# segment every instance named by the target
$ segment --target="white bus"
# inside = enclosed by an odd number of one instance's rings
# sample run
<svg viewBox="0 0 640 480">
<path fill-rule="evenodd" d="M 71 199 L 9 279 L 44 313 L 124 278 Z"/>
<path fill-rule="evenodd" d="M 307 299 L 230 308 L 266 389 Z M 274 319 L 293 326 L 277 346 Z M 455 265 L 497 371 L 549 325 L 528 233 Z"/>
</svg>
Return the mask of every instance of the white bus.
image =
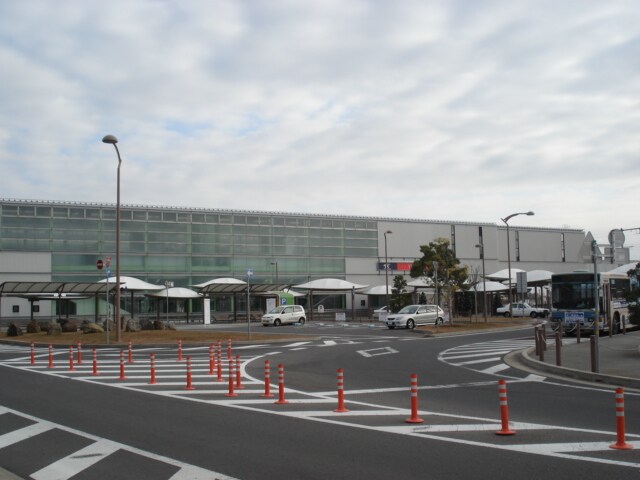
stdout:
<svg viewBox="0 0 640 480">
<path fill-rule="evenodd" d="M 594 274 L 586 271 L 577 271 L 570 273 L 552 275 L 552 300 L 551 325 L 554 330 L 558 329 L 561 323 L 563 331 L 569 334 L 575 333 L 579 321 L 581 332 L 595 332 Z M 626 297 L 631 287 L 630 278 L 625 274 L 604 272 L 598 274 L 599 324 L 599 330 L 617 333 L 621 330 L 623 321 L 627 322 L 629 317 L 628 304 Z"/>
</svg>

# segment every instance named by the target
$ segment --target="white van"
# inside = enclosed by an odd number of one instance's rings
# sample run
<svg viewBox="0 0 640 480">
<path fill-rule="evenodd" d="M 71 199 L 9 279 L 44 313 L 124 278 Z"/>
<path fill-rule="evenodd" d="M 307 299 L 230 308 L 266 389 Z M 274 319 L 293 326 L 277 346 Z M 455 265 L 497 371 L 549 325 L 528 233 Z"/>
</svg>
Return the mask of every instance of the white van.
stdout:
<svg viewBox="0 0 640 480">
<path fill-rule="evenodd" d="M 278 326 L 284 324 L 298 323 L 302 325 L 306 322 L 306 316 L 304 308 L 299 305 L 282 305 L 273 309 L 262 317 L 262 322 L 263 326 L 273 325 L 274 326 Z"/>
</svg>

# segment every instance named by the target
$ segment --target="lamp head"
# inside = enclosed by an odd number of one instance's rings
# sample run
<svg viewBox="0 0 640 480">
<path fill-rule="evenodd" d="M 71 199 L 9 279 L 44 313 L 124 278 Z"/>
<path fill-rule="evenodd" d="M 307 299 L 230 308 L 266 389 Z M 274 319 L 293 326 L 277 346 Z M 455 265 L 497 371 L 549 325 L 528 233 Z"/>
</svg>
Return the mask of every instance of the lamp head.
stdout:
<svg viewBox="0 0 640 480">
<path fill-rule="evenodd" d="M 117 138 L 113 135 L 107 135 L 103 137 L 102 142 L 105 143 L 110 144 L 114 144 L 114 145 L 119 142 L 118 141 Z"/>
</svg>

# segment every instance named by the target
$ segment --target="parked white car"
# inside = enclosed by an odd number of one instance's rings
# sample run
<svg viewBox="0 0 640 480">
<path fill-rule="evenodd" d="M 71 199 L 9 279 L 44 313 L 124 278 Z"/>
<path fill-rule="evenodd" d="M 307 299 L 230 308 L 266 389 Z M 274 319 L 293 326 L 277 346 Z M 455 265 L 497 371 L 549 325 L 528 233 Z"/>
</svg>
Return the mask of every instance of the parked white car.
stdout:
<svg viewBox="0 0 640 480">
<path fill-rule="evenodd" d="M 439 306 L 433 305 L 410 305 L 403 308 L 397 313 L 391 314 L 387 317 L 386 324 L 389 329 L 393 329 L 396 327 L 405 327 L 412 330 L 416 325 L 433 324 L 437 325 L 444 323 L 445 313 Z"/>
<path fill-rule="evenodd" d="M 306 314 L 304 308 L 299 305 L 282 305 L 273 309 L 267 314 L 263 315 L 262 320 L 263 326 L 273 325 L 274 326 L 278 326 L 288 324 L 298 323 L 302 325 L 306 322 Z"/>
<path fill-rule="evenodd" d="M 512 311 L 513 313 L 513 317 L 530 317 L 534 318 L 539 317 L 545 318 L 549 314 L 549 310 L 545 308 L 539 308 L 530 306 L 528 303 L 518 303 L 513 305 Z M 511 315 L 509 304 L 507 305 L 497 308 L 496 313 L 503 316 L 508 317 Z"/>
<path fill-rule="evenodd" d="M 377 309 L 373 311 L 373 317 L 375 320 L 379 320 L 384 321 L 384 320 L 387 314 L 388 316 L 389 311 L 387 306 L 383 306 L 383 307 Z"/>
</svg>

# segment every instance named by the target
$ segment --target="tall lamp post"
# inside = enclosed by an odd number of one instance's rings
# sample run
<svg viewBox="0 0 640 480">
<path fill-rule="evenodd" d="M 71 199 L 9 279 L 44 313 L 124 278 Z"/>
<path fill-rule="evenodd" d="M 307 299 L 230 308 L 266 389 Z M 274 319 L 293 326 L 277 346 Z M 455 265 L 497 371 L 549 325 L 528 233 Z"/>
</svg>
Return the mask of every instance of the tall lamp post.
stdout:
<svg viewBox="0 0 640 480">
<path fill-rule="evenodd" d="M 510 241 L 509 226 L 508 221 L 512 218 L 516 216 L 521 215 L 533 216 L 535 212 L 531 211 L 526 212 L 520 212 L 511 214 L 501 219 L 505 223 L 506 227 L 507 237 L 507 253 L 508 257 L 509 295 L 509 303 L 510 317 L 513 317 L 513 313 L 512 306 L 513 302 L 511 274 L 510 248 Z"/>
<path fill-rule="evenodd" d="M 391 234 L 394 233 L 390 230 L 384 231 L 385 260 L 385 286 L 386 288 L 385 293 L 385 297 L 387 312 L 388 314 L 390 311 L 389 303 L 388 278 L 389 266 L 388 262 L 387 245 L 387 234 Z"/>
<path fill-rule="evenodd" d="M 480 258 L 482 258 L 482 301 L 484 316 L 484 322 L 487 323 L 487 277 L 485 277 L 484 266 L 484 239 L 483 242 L 476 245 L 476 248 L 480 248 Z"/>
<path fill-rule="evenodd" d="M 117 196 L 116 219 L 116 279 L 115 306 L 114 311 L 116 319 L 116 342 L 121 342 L 121 329 L 120 306 L 120 173 L 122 160 L 117 146 L 118 140 L 114 135 L 107 135 L 103 137 L 102 142 L 108 144 L 112 144 L 116 151 L 118 159 L 117 176 Z"/>
</svg>

